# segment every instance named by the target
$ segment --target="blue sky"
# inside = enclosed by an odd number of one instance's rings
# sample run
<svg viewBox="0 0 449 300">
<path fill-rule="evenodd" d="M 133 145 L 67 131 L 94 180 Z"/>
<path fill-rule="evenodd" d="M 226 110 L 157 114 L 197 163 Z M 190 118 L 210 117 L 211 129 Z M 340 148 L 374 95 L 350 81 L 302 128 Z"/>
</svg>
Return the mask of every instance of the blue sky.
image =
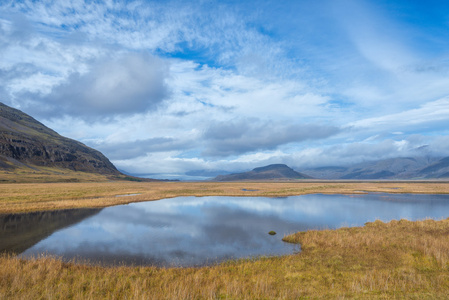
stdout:
<svg viewBox="0 0 449 300">
<path fill-rule="evenodd" d="M 355 0 L 279 1 L 14 1 L 3 0 L 0 7 L 0 101 L 24 111 L 63 135 L 80 141 L 103 152 L 120 169 L 134 173 L 183 174 L 192 170 L 212 169 L 229 171 L 244 170 L 272 163 L 285 163 L 299 170 L 316 166 L 342 165 L 392 157 L 426 155 L 449 156 L 449 3 L 445 1 L 377 1 Z"/>
</svg>

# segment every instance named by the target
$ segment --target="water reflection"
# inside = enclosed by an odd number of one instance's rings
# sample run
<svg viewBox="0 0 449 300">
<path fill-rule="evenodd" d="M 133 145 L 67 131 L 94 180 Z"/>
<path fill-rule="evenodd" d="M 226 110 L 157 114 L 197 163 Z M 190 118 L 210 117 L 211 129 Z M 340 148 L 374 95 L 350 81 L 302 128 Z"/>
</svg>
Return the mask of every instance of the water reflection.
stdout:
<svg viewBox="0 0 449 300">
<path fill-rule="evenodd" d="M 94 218 L 89 219 L 65 230 L 56 233 L 49 238 L 23 253 L 24 257 L 42 252 L 65 256 L 66 258 L 81 257 L 104 263 L 147 264 L 162 266 L 197 266 L 233 258 L 263 255 L 275 255 L 291 253 L 300 248 L 296 245 L 281 242 L 283 235 L 269 236 L 268 231 L 286 232 L 294 230 L 292 224 L 275 214 L 262 215 L 238 205 L 235 198 L 182 198 L 118 206 L 105 209 Z"/>
<path fill-rule="evenodd" d="M 66 210 L 26 213 L 27 214 L 6 214 L 0 215 L 0 252 L 13 253 L 20 253 L 31 247 L 43 239 L 49 236 L 56 231 L 79 222 L 86 218 L 97 214 L 101 209 L 73 209 L 71 210 Z"/>
<path fill-rule="evenodd" d="M 79 257 L 107 264 L 121 263 L 166 266 L 196 266 L 222 261 L 227 259 L 263 255 L 278 255 L 292 253 L 299 250 L 299 246 L 284 243 L 280 240 L 286 234 L 309 229 L 337 228 L 343 226 L 358 226 L 377 219 L 385 221 L 404 218 L 411 220 L 422 219 L 427 217 L 438 219 L 449 217 L 449 195 L 415 195 L 370 194 L 366 195 L 310 195 L 282 198 L 227 197 L 182 197 L 158 201 L 137 203 L 106 208 L 94 216 L 75 225 L 56 232 L 27 250 L 22 255 L 29 256 L 44 252 L 62 256 L 66 259 Z M 278 233 L 275 237 L 268 234 L 272 229 Z"/>
</svg>

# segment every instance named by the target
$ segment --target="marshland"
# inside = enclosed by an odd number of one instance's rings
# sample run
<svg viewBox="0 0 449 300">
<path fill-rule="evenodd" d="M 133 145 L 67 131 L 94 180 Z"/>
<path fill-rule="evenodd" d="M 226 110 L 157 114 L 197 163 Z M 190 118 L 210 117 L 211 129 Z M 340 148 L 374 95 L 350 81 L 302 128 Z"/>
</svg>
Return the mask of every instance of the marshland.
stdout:
<svg viewBox="0 0 449 300">
<path fill-rule="evenodd" d="M 386 222 L 375 221 L 356 227 L 332 229 L 313 229 L 289 234 L 283 237 L 284 242 L 300 244 L 301 251 L 281 256 L 258 256 L 246 258 L 232 259 L 200 267 L 163 267 L 139 265 L 129 265 L 103 266 L 78 258 L 68 260 L 52 255 L 37 255 L 33 258 L 24 258 L 10 253 L 1 255 L 0 294 L 2 298 L 117 298 L 201 299 L 300 298 L 327 298 L 331 297 L 366 298 L 444 298 L 449 287 L 449 240 L 449 220 L 427 220 L 418 221 L 396 220 Z M 362 195 L 366 193 L 409 194 L 449 194 L 449 184 L 445 182 L 289 182 L 244 182 L 228 183 L 206 182 L 133 182 L 118 181 L 95 183 L 51 183 L 1 184 L 1 214 L 80 208 L 100 208 L 135 202 L 139 202 L 187 196 L 280 197 L 309 194 L 351 194 Z M 115 197 L 118 195 L 133 195 L 128 197 Z"/>
</svg>

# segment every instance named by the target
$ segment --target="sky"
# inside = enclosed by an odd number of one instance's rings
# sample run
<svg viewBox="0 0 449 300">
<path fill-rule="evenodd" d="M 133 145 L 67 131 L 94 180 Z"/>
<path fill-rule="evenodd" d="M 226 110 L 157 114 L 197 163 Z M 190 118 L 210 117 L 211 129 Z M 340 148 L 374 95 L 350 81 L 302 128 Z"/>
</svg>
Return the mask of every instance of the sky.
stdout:
<svg viewBox="0 0 449 300">
<path fill-rule="evenodd" d="M 449 1 L 390 0 L 200 1 L 27 1 L 1 0 L 0 8 L 0 102 L 22 110 L 62 135 L 82 142 L 106 155 L 118 169 L 134 174 L 151 174 L 156 178 L 173 178 L 200 170 L 243 171 L 274 163 L 284 163 L 298 170 L 323 166 L 339 166 L 380 159 L 427 155 L 440 157 L 449 155 Z"/>
</svg>

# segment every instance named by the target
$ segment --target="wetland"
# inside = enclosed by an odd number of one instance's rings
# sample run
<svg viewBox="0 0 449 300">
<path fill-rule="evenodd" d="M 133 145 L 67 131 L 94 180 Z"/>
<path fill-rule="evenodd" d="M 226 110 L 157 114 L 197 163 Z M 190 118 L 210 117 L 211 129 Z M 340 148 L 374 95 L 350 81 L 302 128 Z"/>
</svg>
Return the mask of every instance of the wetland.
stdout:
<svg viewBox="0 0 449 300">
<path fill-rule="evenodd" d="M 140 299 L 260 299 L 356 298 L 383 299 L 389 298 L 446 299 L 449 288 L 449 219 L 438 220 L 446 217 L 442 196 L 449 194 L 449 181 L 396 182 L 388 181 L 369 182 L 365 181 L 249 182 L 217 183 L 213 182 L 134 182 L 106 181 L 102 182 L 0 184 L 0 213 L 10 221 L 0 225 L 11 230 L 9 237 L 0 241 L 1 246 L 7 240 L 12 250 L 0 256 L 0 299 L 62 298 L 75 299 L 133 298 Z M 18 256 L 14 253 L 30 251 L 44 241 L 53 239 L 54 235 L 74 228 L 122 204 L 145 205 L 152 200 L 166 199 L 153 202 L 168 205 L 169 198 L 206 199 L 205 196 L 246 197 L 266 197 L 275 210 L 286 197 L 304 195 L 311 198 L 316 194 L 328 195 L 335 200 L 342 195 L 349 195 L 346 201 L 359 203 L 350 210 L 345 209 L 342 201 L 333 201 L 319 207 L 309 205 L 310 219 L 319 220 L 323 210 L 335 224 L 316 221 L 309 230 L 299 226 L 283 238 L 284 232 L 273 225 L 262 228 L 253 227 L 252 235 L 257 236 L 256 228 L 267 238 L 281 238 L 299 247 L 300 251 L 285 255 L 231 260 L 199 267 L 116 266 L 93 264 L 83 259 L 68 260 L 57 255 L 40 255 L 34 258 Z M 349 220 L 344 217 L 350 214 L 359 217 L 361 211 L 370 211 L 373 205 L 381 209 L 372 217 L 383 221 Z M 428 193 L 436 197 L 423 207 L 416 198 Z M 385 197 L 375 200 L 359 201 L 359 197 L 379 193 Z M 411 221 L 388 221 L 392 214 L 394 219 L 405 218 L 412 220 L 431 217 L 437 220 Z M 386 199 L 393 193 L 397 199 Z M 276 235 L 268 235 L 271 230 L 277 231 Z M 33 222 L 38 219 L 40 226 Z M 124 197 L 115 196 L 137 194 Z"/>
<path fill-rule="evenodd" d="M 78 209 L 20 214 L 1 214 L 0 251 L 16 253 L 25 258 L 35 257 L 43 253 L 60 257 L 66 261 L 76 258 L 104 265 L 150 265 L 164 267 L 185 267 L 209 265 L 233 259 L 292 254 L 300 251 L 300 245 L 281 242 L 284 236 L 300 231 L 359 226 L 377 220 L 388 221 L 401 219 L 418 220 L 429 218 L 437 220 L 449 217 L 449 195 L 369 193 L 348 195 L 334 194 L 314 194 L 284 197 L 233 197 L 219 196 L 197 197 L 180 197 L 93 209 Z M 268 235 L 272 230 L 278 235 Z"/>
</svg>

